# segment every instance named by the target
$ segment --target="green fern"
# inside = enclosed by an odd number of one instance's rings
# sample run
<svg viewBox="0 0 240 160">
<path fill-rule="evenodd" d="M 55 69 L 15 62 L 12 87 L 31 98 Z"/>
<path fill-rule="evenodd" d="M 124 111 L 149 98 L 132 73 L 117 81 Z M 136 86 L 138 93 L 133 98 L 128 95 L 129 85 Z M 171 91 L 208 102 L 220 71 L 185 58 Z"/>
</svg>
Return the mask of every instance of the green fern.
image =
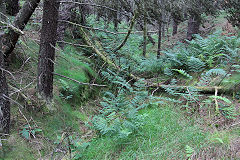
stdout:
<svg viewBox="0 0 240 160">
<path fill-rule="evenodd" d="M 188 73 L 185 73 L 187 72 L 182 69 L 172 69 L 172 71 L 174 71 L 185 77 L 189 79 L 192 79 L 192 75 L 191 77 Z"/>
</svg>

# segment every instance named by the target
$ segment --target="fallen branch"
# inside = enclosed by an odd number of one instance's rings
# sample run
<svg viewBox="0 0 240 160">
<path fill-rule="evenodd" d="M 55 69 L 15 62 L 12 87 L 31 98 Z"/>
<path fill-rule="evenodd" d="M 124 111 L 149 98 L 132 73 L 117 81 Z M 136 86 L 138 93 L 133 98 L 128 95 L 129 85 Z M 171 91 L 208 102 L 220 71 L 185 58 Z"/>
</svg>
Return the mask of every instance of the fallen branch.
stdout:
<svg viewBox="0 0 240 160">
<path fill-rule="evenodd" d="M 53 72 L 53 74 L 67 79 L 75 82 L 81 85 L 95 86 L 98 87 L 107 87 L 107 85 L 105 85 L 93 84 L 81 82 L 66 76 Z"/>
<path fill-rule="evenodd" d="M 155 87 L 153 88 L 157 87 L 165 89 L 166 88 L 182 88 L 186 89 L 190 88 L 194 88 L 200 91 L 209 92 L 215 92 L 216 88 L 218 90 L 224 89 L 224 87 L 218 86 L 184 86 L 178 85 L 180 86 L 176 85 L 164 85 L 160 83 L 150 83 L 146 82 L 147 86 L 145 87 Z"/>
<path fill-rule="evenodd" d="M 102 52 L 94 45 L 89 37 L 84 30 L 83 27 L 79 26 L 80 30 L 81 37 L 82 37 L 85 42 L 88 46 L 92 46 L 91 47 L 96 54 L 100 56 L 101 59 L 109 65 L 113 67 L 115 69 L 120 70 L 120 67 L 118 66 L 108 58 L 107 54 L 103 51 Z M 98 43 L 98 47 L 102 47 L 99 45 Z"/>
</svg>

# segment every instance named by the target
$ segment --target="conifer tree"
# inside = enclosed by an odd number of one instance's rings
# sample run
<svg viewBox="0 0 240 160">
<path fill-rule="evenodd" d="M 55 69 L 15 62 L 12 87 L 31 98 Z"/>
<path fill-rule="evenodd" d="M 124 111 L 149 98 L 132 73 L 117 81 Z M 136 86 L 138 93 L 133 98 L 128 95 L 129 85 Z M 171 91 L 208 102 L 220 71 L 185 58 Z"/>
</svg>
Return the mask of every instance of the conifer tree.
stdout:
<svg viewBox="0 0 240 160">
<path fill-rule="evenodd" d="M 55 51 L 55 47 L 57 38 L 57 34 L 58 14 L 59 4 L 58 0 L 44 0 L 43 9 L 42 27 L 40 41 L 40 47 L 38 63 L 38 91 L 41 96 L 48 102 L 52 101 L 53 93 L 53 75 L 54 69 Z"/>
</svg>

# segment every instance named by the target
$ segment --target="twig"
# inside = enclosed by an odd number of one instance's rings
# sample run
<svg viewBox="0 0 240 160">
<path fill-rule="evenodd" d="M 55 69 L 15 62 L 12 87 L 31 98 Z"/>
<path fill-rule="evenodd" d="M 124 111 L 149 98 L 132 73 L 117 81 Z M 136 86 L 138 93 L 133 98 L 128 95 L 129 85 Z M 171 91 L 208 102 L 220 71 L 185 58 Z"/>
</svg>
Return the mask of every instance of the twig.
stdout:
<svg viewBox="0 0 240 160">
<path fill-rule="evenodd" d="M 15 80 L 16 79 L 11 72 L 5 69 L 0 67 L 0 71 L 1 70 L 7 73 L 12 76 L 13 79 Z"/>
<path fill-rule="evenodd" d="M 30 83 L 24 87 L 20 89 L 14 87 L 9 84 L 9 87 L 13 89 L 15 91 L 9 94 L 11 96 L 16 93 L 18 93 L 30 86 L 35 80 L 34 81 Z M 24 99 L 28 99 L 28 97 L 22 93 L 20 93 L 21 95 Z"/>
<path fill-rule="evenodd" d="M 187 86 L 187 90 L 189 94 L 196 103 L 202 108 L 202 106 L 194 97 L 193 95 L 192 97 L 192 95 L 188 87 Z"/>
<path fill-rule="evenodd" d="M 158 86 L 152 93 L 151 95 L 153 96 L 155 92 L 160 88 Z"/>
<path fill-rule="evenodd" d="M 66 76 L 53 72 L 53 74 L 64 78 L 68 79 L 77 83 L 81 85 L 95 86 L 98 87 L 107 87 L 107 85 L 105 85 L 93 84 L 81 82 Z"/>
<path fill-rule="evenodd" d="M 240 122 L 238 122 L 236 123 L 231 125 L 231 127 L 235 126 L 240 124 Z"/>
<path fill-rule="evenodd" d="M 24 32 L 12 25 L 8 23 L 1 21 L 0 22 L 1 24 L 5 25 L 13 30 L 17 33 L 21 35 L 24 35 Z"/>
<path fill-rule="evenodd" d="M 118 10 L 111 8 L 107 6 L 100 5 L 91 3 L 84 3 L 69 1 L 60 1 L 60 3 L 72 3 L 80 5 L 87 5 L 99 7 L 103 8 L 108 9 L 115 12 L 119 12 L 123 14 L 128 17 L 130 15 L 124 12 L 122 12 Z"/>
<path fill-rule="evenodd" d="M 214 97 L 216 108 L 216 112 L 219 113 L 219 108 L 218 104 L 217 99 L 218 90 L 216 86 L 215 91 L 215 99 Z"/>
<path fill-rule="evenodd" d="M 71 45 L 79 47 L 83 47 L 92 48 L 92 46 L 85 45 L 77 44 L 72 43 L 63 41 L 57 41 L 58 43 L 62 43 Z"/>
<path fill-rule="evenodd" d="M 63 22 L 71 24 L 77 26 L 81 27 L 86 29 L 97 30 L 108 33 L 112 34 L 117 35 L 117 33 L 102 29 L 98 28 L 94 28 L 86 26 L 84 26 L 80 24 L 69 21 L 61 20 L 59 20 L 59 22 Z"/>
<path fill-rule="evenodd" d="M 55 158 L 53 157 L 55 152 L 56 152 L 57 148 L 60 147 L 60 146 L 63 142 L 68 136 L 67 134 L 64 133 L 66 132 L 62 133 L 62 138 L 58 145 L 56 146 L 51 154 L 51 160 L 52 160 Z"/>
<path fill-rule="evenodd" d="M 21 107 L 24 108 L 24 106 L 23 106 L 19 103 L 11 98 L 5 95 L 3 95 L 4 97 L 12 101 Z"/>
</svg>

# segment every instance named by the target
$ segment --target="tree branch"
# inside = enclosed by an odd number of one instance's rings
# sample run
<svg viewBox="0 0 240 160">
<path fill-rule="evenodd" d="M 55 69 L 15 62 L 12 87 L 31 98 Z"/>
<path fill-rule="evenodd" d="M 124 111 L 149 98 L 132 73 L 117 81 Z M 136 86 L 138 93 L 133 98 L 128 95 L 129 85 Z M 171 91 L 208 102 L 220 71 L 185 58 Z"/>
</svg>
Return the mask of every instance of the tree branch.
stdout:
<svg viewBox="0 0 240 160">
<path fill-rule="evenodd" d="M 107 87 L 107 85 L 105 85 L 93 84 L 81 82 L 66 76 L 53 72 L 53 74 L 67 79 L 75 82 L 81 85 L 95 86 L 98 87 Z"/>
</svg>

